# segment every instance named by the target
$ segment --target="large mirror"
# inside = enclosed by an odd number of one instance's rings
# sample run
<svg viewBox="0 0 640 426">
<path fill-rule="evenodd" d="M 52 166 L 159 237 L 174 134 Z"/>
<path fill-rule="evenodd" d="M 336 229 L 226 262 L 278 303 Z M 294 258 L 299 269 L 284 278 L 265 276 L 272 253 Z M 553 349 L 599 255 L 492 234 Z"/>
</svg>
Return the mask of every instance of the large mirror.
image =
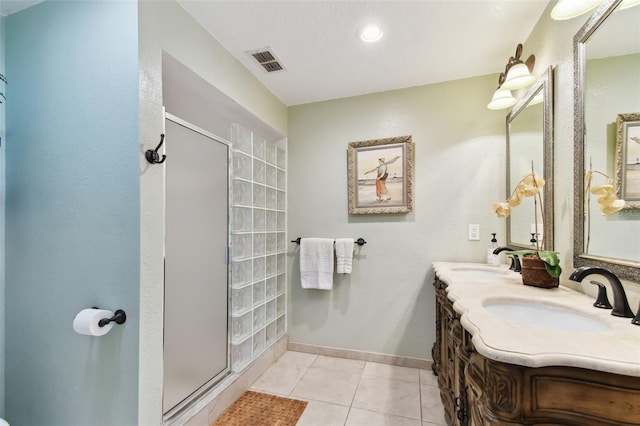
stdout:
<svg viewBox="0 0 640 426">
<path fill-rule="evenodd" d="M 516 104 L 506 119 L 507 151 L 507 198 L 523 177 L 533 171 L 547 181 L 544 187 L 541 207 L 536 197 L 525 197 L 517 208 L 513 209 L 511 214 L 507 219 L 507 244 L 514 247 L 527 248 L 543 247 L 547 250 L 553 250 L 553 103 L 553 71 L 550 66 L 528 91 L 526 95 Z M 540 213 L 544 211 L 544 218 Z"/>
<path fill-rule="evenodd" d="M 620 0 L 608 0 L 603 2 L 574 37 L 575 97 L 575 154 L 574 263 L 575 267 L 587 265 L 600 266 L 611 270 L 622 278 L 640 283 L 640 205 L 635 198 L 640 190 L 640 143 L 632 138 L 640 136 L 640 55 L 640 6 L 624 8 Z M 599 196 L 586 188 L 607 183 L 607 176 L 611 179 L 615 197 L 619 199 L 627 198 L 625 208 L 612 214 L 600 211 Z M 589 185 L 584 181 L 586 175 L 591 175 L 591 181 Z"/>
</svg>

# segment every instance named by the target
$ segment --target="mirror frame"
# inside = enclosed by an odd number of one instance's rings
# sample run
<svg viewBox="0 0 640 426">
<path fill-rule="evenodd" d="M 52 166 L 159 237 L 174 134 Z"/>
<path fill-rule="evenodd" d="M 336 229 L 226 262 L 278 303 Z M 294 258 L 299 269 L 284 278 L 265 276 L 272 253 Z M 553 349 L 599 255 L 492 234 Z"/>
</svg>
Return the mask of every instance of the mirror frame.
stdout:
<svg viewBox="0 0 640 426">
<path fill-rule="evenodd" d="M 506 180 L 507 200 L 510 196 L 512 189 L 510 161 L 511 148 L 510 139 L 510 126 L 512 122 L 528 105 L 538 92 L 542 91 L 543 97 L 543 177 L 546 182 L 543 189 L 543 209 L 545 220 L 543 232 L 543 242 L 545 250 L 553 250 L 554 244 L 554 220 L 553 171 L 554 167 L 553 136 L 553 69 L 550 65 L 544 74 L 540 76 L 524 97 L 518 101 L 506 118 Z M 507 216 L 506 227 L 507 246 L 528 249 L 532 246 L 512 242 L 511 234 L 511 218 Z"/>
<path fill-rule="evenodd" d="M 574 240 L 573 261 L 574 267 L 589 266 L 596 266 L 608 269 L 620 278 L 640 283 L 640 262 L 600 256 L 596 256 L 584 253 L 585 226 L 584 195 L 585 161 L 584 155 L 585 129 L 584 104 L 585 100 L 585 76 L 586 58 L 585 45 L 588 39 L 623 0 L 605 0 L 590 17 L 575 35 L 573 51 L 574 55 L 574 198 Z"/>
</svg>

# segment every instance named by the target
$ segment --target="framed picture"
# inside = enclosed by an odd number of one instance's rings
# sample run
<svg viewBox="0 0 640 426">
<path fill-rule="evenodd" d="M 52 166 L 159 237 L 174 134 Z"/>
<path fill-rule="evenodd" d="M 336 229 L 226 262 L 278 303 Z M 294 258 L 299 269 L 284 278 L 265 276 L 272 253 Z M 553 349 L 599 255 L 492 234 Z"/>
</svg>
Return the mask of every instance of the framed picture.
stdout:
<svg viewBox="0 0 640 426">
<path fill-rule="evenodd" d="M 618 114 L 617 119 L 616 160 L 615 185 L 618 198 L 625 200 L 625 208 L 640 208 L 640 113 L 630 113 L 626 114 Z"/>
<path fill-rule="evenodd" d="M 398 137 L 353 142 L 349 143 L 347 155 L 348 163 L 348 202 L 350 214 L 374 214 L 407 213 L 413 211 L 413 148 L 411 135 Z"/>
</svg>

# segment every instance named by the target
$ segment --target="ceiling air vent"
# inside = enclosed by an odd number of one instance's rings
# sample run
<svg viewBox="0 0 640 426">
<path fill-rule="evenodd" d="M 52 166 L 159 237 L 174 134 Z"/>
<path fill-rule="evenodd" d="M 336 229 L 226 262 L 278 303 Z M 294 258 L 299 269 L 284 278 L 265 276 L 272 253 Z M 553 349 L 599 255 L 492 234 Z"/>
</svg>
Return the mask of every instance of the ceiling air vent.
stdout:
<svg viewBox="0 0 640 426">
<path fill-rule="evenodd" d="M 273 52 L 268 48 L 261 49 L 248 51 L 246 53 L 253 57 L 267 72 L 272 72 L 284 70 L 283 66 L 279 62 L 277 58 Z"/>
</svg>

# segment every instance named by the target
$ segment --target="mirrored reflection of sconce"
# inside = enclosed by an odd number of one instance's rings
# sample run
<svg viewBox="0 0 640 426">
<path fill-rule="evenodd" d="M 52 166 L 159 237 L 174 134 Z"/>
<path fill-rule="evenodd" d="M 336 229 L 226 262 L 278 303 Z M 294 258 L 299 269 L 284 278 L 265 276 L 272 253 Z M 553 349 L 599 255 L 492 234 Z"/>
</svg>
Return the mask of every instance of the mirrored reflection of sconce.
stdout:
<svg viewBox="0 0 640 426">
<path fill-rule="evenodd" d="M 568 20 L 579 16 L 591 11 L 601 4 L 603 0 L 559 0 L 552 10 L 551 13 L 551 18 L 555 20 Z M 621 10 L 640 5 L 640 0 L 623 0 L 615 10 Z"/>
<path fill-rule="evenodd" d="M 498 80 L 498 87 L 487 107 L 493 110 L 498 110 L 508 108 L 516 104 L 517 100 L 512 94 L 511 91 L 529 86 L 536 81 L 536 77 L 531 74 L 535 63 L 535 55 L 530 55 L 524 63 L 521 59 L 523 44 L 518 44 L 516 48 L 515 56 L 510 57 L 505 68 L 504 73 L 501 73 Z"/>
</svg>

